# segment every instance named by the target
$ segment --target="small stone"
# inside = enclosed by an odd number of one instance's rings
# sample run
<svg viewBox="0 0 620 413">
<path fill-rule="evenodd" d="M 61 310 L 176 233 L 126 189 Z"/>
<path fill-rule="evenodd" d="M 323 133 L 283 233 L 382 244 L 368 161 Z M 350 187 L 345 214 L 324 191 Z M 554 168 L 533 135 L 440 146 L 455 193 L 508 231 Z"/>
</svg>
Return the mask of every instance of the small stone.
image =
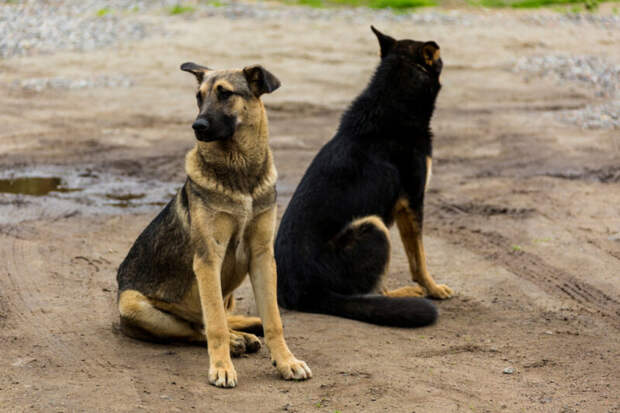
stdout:
<svg viewBox="0 0 620 413">
<path fill-rule="evenodd" d="M 36 361 L 36 359 L 31 357 L 26 357 L 24 358 L 19 358 L 13 363 L 12 364 L 13 367 L 21 367 Z"/>
<path fill-rule="evenodd" d="M 503 374 L 514 374 L 516 370 L 512 367 L 508 367 L 503 370 Z"/>
</svg>

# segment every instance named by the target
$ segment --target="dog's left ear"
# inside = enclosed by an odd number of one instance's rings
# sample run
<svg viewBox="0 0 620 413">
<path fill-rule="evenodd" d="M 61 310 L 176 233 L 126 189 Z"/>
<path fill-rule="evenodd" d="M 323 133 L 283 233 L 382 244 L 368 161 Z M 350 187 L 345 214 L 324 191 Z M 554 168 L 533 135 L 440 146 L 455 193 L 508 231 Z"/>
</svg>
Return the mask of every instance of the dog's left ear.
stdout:
<svg viewBox="0 0 620 413">
<path fill-rule="evenodd" d="M 381 58 L 385 57 L 392 49 L 396 43 L 395 39 L 389 36 L 382 33 L 373 26 L 371 24 L 371 29 L 374 33 L 379 41 Z"/>
<path fill-rule="evenodd" d="M 204 78 L 205 73 L 212 70 L 210 68 L 203 66 L 197 64 L 192 62 L 185 62 L 180 67 L 181 70 L 189 72 L 195 75 L 199 84 L 201 83 Z"/>
<path fill-rule="evenodd" d="M 265 93 L 271 93 L 280 87 L 281 83 L 275 76 L 260 65 L 252 65 L 244 68 L 243 71 L 245 77 L 251 90 L 257 97 Z"/>
</svg>

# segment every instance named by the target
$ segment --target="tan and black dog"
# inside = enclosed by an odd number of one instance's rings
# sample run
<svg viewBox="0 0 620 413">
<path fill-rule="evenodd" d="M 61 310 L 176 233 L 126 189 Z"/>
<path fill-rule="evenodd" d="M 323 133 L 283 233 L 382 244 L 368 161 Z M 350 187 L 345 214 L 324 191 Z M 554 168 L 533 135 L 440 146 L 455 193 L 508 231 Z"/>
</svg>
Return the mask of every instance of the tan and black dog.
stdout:
<svg viewBox="0 0 620 413">
<path fill-rule="evenodd" d="M 210 361 L 208 382 L 219 387 L 234 387 L 237 383 L 237 375 L 230 356 L 259 350 L 261 344 L 256 336 L 246 331 L 263 331 L 273 363 L 285 379 L 305 380 L 312 376 L 306 363 L 295 358 L 285 343 L 276 297 L 276 266 L 274 258 L 273 243 L 276 218 L 276 172 L 268 142 L 268 121 L 260 96 L 274 91 L 280 86 L 279 80 L 261 66 L 250 66 L 240 70 L 217 71 L 192 63 L 184 63 L 180 69 L 193 73 L 198 81 L 197 99 L 199 114 L 193 125 L 197 144 L 186 156 L 186 182 L 173 199 L 138 237 L 118 271 L 119 305 L 122 331 L 129 336 L 143 340 L 168 341 L 207 342 Z M 234 301 L 232 294 L 249 273 L 260 318 L 228 315 Z"/>
<path fill-rule="evenodd" d="M 443 65 L 438 44 L 433 41 L 397 40 L 372 28 L 379 41 L 381 60 L 369 84 L 343 115 L 337 133 L 317 154 L 297 187 L 280 224 L 275 249 L 279 272 L 278 293 L 280 305 L 290 309 L 330 314 L 382 325 L 406 327 L 416 327 L 431 324 L 436 320 L 437 312 L 432 303 L 419 297 L 426 296 L 444 300 L 454 294 L 450 287 L 436 283 L 427 270 L 422 236 L 424 196 L 431 176 L 432 136 L 430 124 L 437 96 L 441 87 L 439 78 Z M 392 245 L 388 226 L 397 224 L 409 261 L 412 279 L 418 284 L 403 287 L 393 291 L 381 291 L 382 278 L 387 273 Z"/>
</svg>

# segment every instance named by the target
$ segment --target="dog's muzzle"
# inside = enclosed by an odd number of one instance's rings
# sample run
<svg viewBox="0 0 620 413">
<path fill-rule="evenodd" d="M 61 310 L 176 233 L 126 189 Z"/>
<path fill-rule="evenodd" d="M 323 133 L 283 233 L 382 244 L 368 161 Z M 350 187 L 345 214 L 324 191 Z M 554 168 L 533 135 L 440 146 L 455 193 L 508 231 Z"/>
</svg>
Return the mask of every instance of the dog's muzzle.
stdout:
<svg viewBox="0 0 620 413">
<path fill-rule="evenodd" d="M 203 132 L 203 133 L 207 131 L 209 127 L 209 122 L 205 119 L 199 118 L 201 119 L 198 119 L 193 123 L 192 128 L 197 132 Z"/>
<path fill-rule="evenodd" d="M 192 125 L 193 131 L 194 129 L 196 139 L 200 141 L 206 142 L 216 140 L 208 137 L 208 133 L 210 125 L 209 121 L 203 118 L 198 118 Z"/>
<path fill-rule="evenodd" d="M 234 121 L 235 121 L 234 117 L 227 116 L 213 117 L 199 116 L 192 125 L 197 140 L 204 142 L 209 142 L 221 140 L 227 140 L 233 136 L 235 128 Z"/>
</svg>

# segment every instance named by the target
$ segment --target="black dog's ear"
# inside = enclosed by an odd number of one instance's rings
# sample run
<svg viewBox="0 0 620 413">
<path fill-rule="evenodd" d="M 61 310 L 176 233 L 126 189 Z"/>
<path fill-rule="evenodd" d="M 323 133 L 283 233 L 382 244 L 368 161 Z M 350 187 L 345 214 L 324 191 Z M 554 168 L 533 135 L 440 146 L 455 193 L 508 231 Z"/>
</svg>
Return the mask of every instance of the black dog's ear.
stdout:
<svg viewBox="0 0 620 413">
<path fill-rule="evenodd" d="M 426 65 L 434 70 L 438 74 L 441 72 L 443 64 L 440 55 L 440 49 L 437 43 L 433 41 L 427 41 L 421 49 L 421 53 L 423 58 Z"/>
<path fill-rule="evenodd" d="M 427 65 L 431 66 L 440 59 L 440 54 L 439 47 L 437 43 L 433 41 L 427 41 L 423 46 L 421 50 L 422 52 L 422 56 L 424 60 Z"/>
<path fill-rule="evenodd" d="M 185 62 L 187 63 L 183 63 L 180 67 L 181 70 L 189 72 L 195 75 L 197 79 L 199 84 L 202 83 L 205 73 L 211 70 L 210 68 L 203 66 L 197 64 L 192 62 Z"/>
<path fill-rule="evenodd" d="M 395 39 L 389 36 L 382 33 L 373 26 L 371 26 L 371 30 L 373 31 L 377 38 L 379 42 L 381 54 L 382 58 L 386 56 L 392 49 L 396 42 Z"/>
<path fill-rule="evenodd" d="M 271 93 L 280 87 L 281 83 L 275 76 L 260 65 L 252 65 L 244 68 L 243 71 L 245 77 L 251 90 L 257 97 L 265 93 Z"/>
</svg>

